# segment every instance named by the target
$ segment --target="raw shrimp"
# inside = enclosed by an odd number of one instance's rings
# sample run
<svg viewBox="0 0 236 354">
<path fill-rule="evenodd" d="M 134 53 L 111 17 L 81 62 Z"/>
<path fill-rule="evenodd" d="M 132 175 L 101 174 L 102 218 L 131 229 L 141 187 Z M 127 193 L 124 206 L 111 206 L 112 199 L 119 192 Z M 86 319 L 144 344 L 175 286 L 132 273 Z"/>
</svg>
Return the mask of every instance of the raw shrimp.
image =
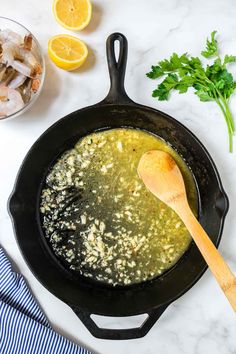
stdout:
<svg viewBox="0 0 236 354">
<path fill-rule="evenodd" d="M 33 68 L 27 65 L 23 62 L 16 60 L 14 60 L 11 65 L 14 69 L 23 75 L 29 77 L 34 77 L 35 75 Z"/>
<path fill-rule="evenodd" d="M 17 47 L 15 43 L 11 42 L 6 42 L 1 45 L 2 54 L 1 52 L 1 62 L 7 65 L 7 66 L 11 66 L 13 62 L 17 51 Z"/>
<path fill-rule="evenodd" d="M 14 76 L 13 78 L 8 85 L 9 88 L 15 89 L 22 85 L 25 81 L 27 77 L 26 76 L 22 74 L 17 72 Z"/>
<path fill-rule="evenodd" d="M 7 65 L 12 67 L 21 74 L 25 76 L 34 78 L 42 73 L 42 69 L 41 66 L 31 51 L 32 45 L 32 35 L 27 35 L 24 39 L 24 44 L 18 46 L 14 41 L 10 40 L 6 40 L 2 43 L 0 47 L 1 51 L 0 58 L 1 56 L 1 62 Z"/>
<path fill-rule="evenodd" d="M 20 45 L 22 42 L 22 37 L 18 34 L 8 29 L 4 29 L 6 30 L 0 30 L 0 43 L 11 42 L 17 45 Z"/>
<path fill-rule="evenodd" d="M 2 43 L 2 48 L 1 61 L 8 66 L 10 66 L 23 75 L 30 77 L 34 77 L 37 76 L 38 72 L 40 73 L 38 69 L 37 70 L 37 65 L 38 63 L 35 58 L 31 52 L 22 48 L 17 48 L 15 44 L 11 42 L 7 42 L 3 44 Z M 16 57 L 20 59 L 21 60 L 15 60 Z"/>
<path fill-rule="evenodd" d="M 33 46 L 33 37 L 30 33 L 23 38 L 18 34 L 7 29 L 8 30 L 0 30 L 0 118 L 10 115 L 23 107 L 39 89 L 41 82 L 42 67 L 36 56 L 34 54 L 32 50 Z"/>
<path fill-rule="evenodd" d="M 19 92 L 6 86 L 0 86 L 0 118 L 3 118 L 12 114 L 20 110 L 24 105 L 24 103 L 21 96 Z"/>
<path fill-rule="evenodd" d="M 30 50 L 22 48 L 19 48 L 18 53 L 19 59 L 26 65 L 31 68 L 33 74 L 30 76 L 36 76 L 42 74 L 42 70 L 41 66 L 38 61 L 34 55 Z"/>
<path fill-rule="evenodd" d="M 32 94 L 31 87 L 31 79 L 29 78 L 27 78 L 23 85 L 22 85 L 17 89 L 20 93 L 25 104 L 29 102 L 30 99 Z"/>
<path fill-rule="evenodd" d="M 7 67 L 5 71 L 1 81 L 1 85 L 6 86 L 8 86 L 9 82 L 11 82 L 11 81 L 14 77 L 16 73 L 14 69 L 11 67 Z"/>
</svg>

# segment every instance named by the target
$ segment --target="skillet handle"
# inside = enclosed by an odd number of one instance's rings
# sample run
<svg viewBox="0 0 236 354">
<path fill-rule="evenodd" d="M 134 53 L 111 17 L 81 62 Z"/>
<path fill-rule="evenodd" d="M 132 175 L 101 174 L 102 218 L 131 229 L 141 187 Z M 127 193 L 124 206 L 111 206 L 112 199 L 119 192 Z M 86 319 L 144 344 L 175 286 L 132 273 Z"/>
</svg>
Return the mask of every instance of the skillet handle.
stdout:
<svg viewBox="0 0 236 354">
<path fill-rule="evenodd" d="M 132 101 L 127 95 L 124 87 L 124 83 L 126 67 L 128 50 L 128 43 L 126 38 L 123 34 L 119 33 L 113 33 L 107 38 L 106 45 L 106 50 L 108 66 L 111 84 L 109 92 L 107 96 L 102 103 L 113 103 L 117 104 L 122 103 L 132 103 Z M 115 43 L 117 40 L 119 43 L 119 49 L 118 60 L 116 60 L 115 51 Z"/>
<path fill-rule="evenodd" d="M 162 314 L 168 306 L 169 304 L 162 306 L 147 313 L 148 315 L 147 319 L 144 321 L 140 327 L 124 329 L 114 329 L 102 328 L 98 327 L 92 318 L 90 313 L 82 311 L 76 308 L 71 307 L 75 313 L 94 337 L 102 339 L 117 340 L 123 340 L 140 338 L 146 335 Z"/>
</svg>

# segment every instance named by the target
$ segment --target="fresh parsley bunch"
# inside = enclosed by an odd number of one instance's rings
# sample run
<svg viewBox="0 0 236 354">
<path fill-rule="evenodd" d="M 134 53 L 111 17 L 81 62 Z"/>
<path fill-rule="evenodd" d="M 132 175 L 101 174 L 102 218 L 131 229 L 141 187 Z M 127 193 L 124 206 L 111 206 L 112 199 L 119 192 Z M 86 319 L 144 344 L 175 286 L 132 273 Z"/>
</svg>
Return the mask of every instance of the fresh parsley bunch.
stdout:
<svg viewBox="0 0 236 354">
<path fill-rule="evenodd" d="M 215 58 L 214 62 L 204 67 L 199 57 L 191 57 L 186 53 L 180 56 L 174 52 L 169 60 L 166 59 L 159 62 L 157 66 L 152 66 L 150 72 L 145 75 L 152 79 L 156 79 L 164 77 L 164 79 L 153 92 L 152 96 L 157 98 L 162 101 L 168 99 L 171 91 L 176 89 L 180 93 L 186 93 L 189 87 L 193 87 L 195 91 L 194 93 L 198 96 L 200 100 L 204 102 L 211 101 L 215 101 L 221 109 L 227 124 L 229 139 L 229 149 L 231 153 L 233 150 L 233 136 L 235 131 L 234 120 L 229 108 L 229 99 L 236 87 L 236 83 L 233 78 L 232 74 L 227 70 L 227 64 L 236 62 L 236 56 L 230 55 L 225 55 L 224 59 L 220 58 L 216 37 L 216 31 L 212 31 L 210 39 L 207 39 L 205 50 L 201 52 L 201 55 L 206 58 Z"/>
</svg>

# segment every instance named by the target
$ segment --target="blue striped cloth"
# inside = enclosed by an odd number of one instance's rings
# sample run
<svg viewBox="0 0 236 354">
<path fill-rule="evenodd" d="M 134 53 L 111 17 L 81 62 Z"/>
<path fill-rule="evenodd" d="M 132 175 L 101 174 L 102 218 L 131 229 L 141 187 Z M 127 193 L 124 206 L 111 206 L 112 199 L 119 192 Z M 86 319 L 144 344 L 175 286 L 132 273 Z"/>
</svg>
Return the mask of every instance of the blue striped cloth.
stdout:
<svg viewBox="0 0 236 354">
<path fill-rule="evenodd" d="M 1 247 L 0 250 L 0 354 L 90 354 L 90 352 L 76 345 L 54 331 L 47 320 L 31 294 L 23 277 L 19 274 L 13 271 L 10 263 Z"/>
</svg>

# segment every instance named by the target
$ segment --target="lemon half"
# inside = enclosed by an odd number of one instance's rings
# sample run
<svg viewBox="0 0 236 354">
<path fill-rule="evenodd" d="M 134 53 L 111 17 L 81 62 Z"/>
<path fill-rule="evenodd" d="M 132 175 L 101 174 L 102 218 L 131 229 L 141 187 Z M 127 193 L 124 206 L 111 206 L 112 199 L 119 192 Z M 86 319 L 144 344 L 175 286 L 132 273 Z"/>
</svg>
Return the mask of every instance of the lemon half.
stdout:
<svg viewBox="0 0 236 354">
<path fill-rule="evenodd" d="M 61 34 L 51 37 L 48 43 L 48 52 L 49 56 L 56 66 L 62 69 L 67 70 L 74 70 L 80 67 L 84 63 L 86 59 L 88 54 L 88 50 L 86 44 L 76 37 L 69 35 L 65 34 Z"/>
<path fill-rule="evenodd" d="M 60 24 L 67 29 L 74 31 L 78 31 L 84 29 L 89 23 L 91 18 L 92 12 L 92 6 L 89 0 L 53 0 L 53 12 L 55 17 L 59 24 Z"/>
</svg>

